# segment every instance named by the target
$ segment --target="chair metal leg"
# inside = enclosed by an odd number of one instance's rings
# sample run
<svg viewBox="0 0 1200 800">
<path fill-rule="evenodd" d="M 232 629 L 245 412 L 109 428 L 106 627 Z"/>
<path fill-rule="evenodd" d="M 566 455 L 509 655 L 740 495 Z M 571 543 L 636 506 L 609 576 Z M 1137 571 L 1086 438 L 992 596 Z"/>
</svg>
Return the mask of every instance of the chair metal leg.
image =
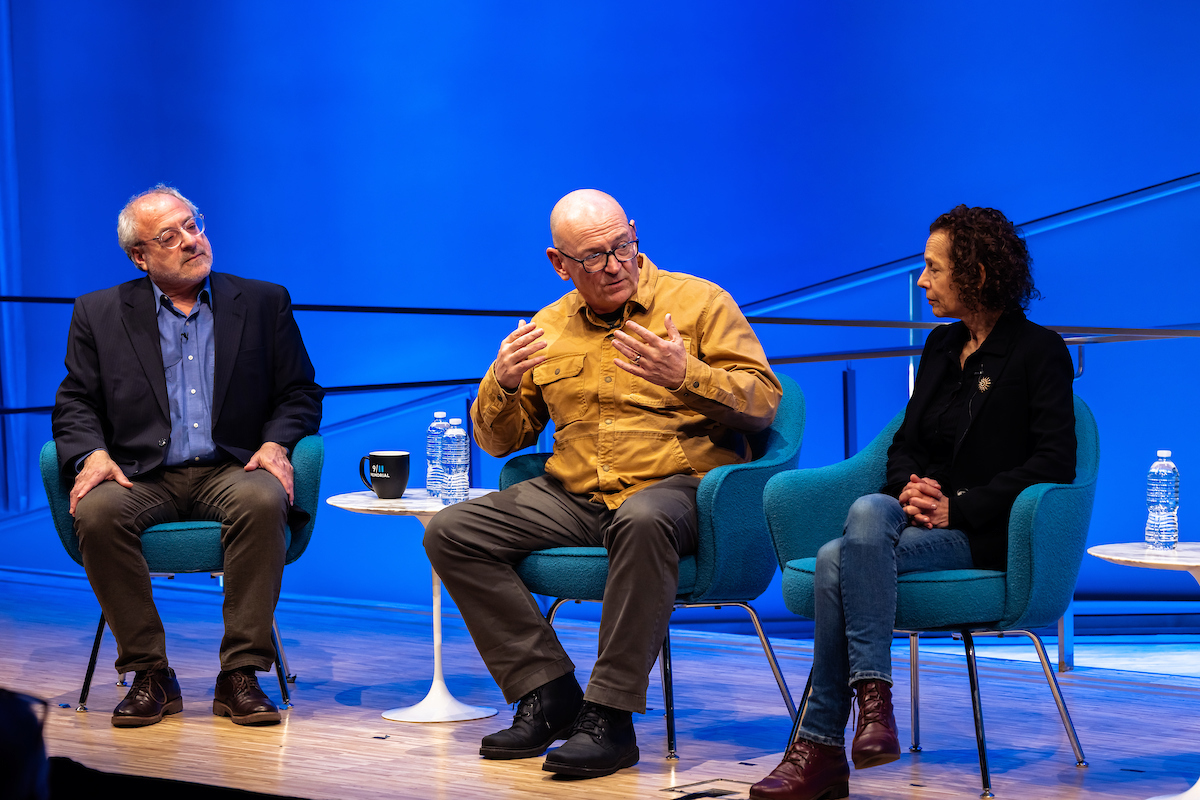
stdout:
<svg viewBox="0 0 1200 800">
<path fill-rule="evenodd" d="M 1069 606 L 1067 610 L 1058 621 L 1058 672 L 1067 672 L 1074 669 L 1074 652 L 1073 648 L 1074 630 L 1074 617 L 1073 608 Z"/>
<path fill-rule="evenodd" d="M 979 757 L 982 787 L 981 798 L 994 798 L 990 788 L 990 776 L 987 759 L 986 742 L 982 712 L 982 706 L 974 644 L 971 634 L 968 630 L 962 630 L 962 635 L 966 655 Z"/>
<path fill-rule="evenodd" d="M 282 642 L 276 622 L 273 617 L 272 628 L 272 640 L 275 651 L 275 667 L 280 688 L 283 708 L 292 708 L 288 686 L 288 675 Z"/>
<path fill-rule="evenodd" d="M 667 738 L 667 751 L 666 760 L 678 760 L 673 695 L 673 685 L 671 663 L 670 634 L 669 625 L 664 639 L 659 663 L 665 709 Z"/>
<path fill-rule="evenodd" d="M 769 663 L 790 717 L 795 721 L 798 717 L 797 709 L 780 668 L 777 658 L 761 624 L 760 619 L 755 610 L 746 602 L 727 602 L 725 605 L 733 605 L 743 608 L 749 615 L 757 633 L 765 655 Z"/>
<path fill-rule="evenodd" d="M 100 616 L 84 680 L 78 705 L 76 712 L 87 712 L 86 704 L 98 657 L 99 650 L 106 623 L 103 611 Z"/>
<path fill-rule="evenodd" d="M 1048 656 L 1043 643 L 1038 635 L 1031 631 L 1026 630 L 1012 631 L 1022 634 L 1030 638 L 1035 647 L 1045 675 L 1076 758 L 1076 766 L 1083 767 L 1088 766 L 1072 721 L 1053 670 L 1048 660 Z"/>
<path fill-rule="evenodd" d="M 919 639 L 920 632 L 909 632 L 910 646 L 910 707 L 911 737 L 910 752 L 916 753 L 923 751 L 920 743 L 919 724 Z"/>
<path fill-rule="evenodd" d="M 808 699 L 812 689 L 812 674 L 810 669 L 810 671 L 800 705 L 794 718 L 788 741 L 789 745 L 796 740 L 807 705 Z"/>
<path fill-rule="evenodd" d="M 556 598 L 546 613 L 546 618 L 549 624 L 553 625 L 556 614 L 561 605 L 567 602 L 568 598 Z"/>
<path fill-rule="evenodd" d="M 282 664 L 282 672 L 288 683 L 295 684 L 296 680 L 296 675 L 290 671 L 280 631 L 278 625 L 277 620 L 273 615 L 272 624 L 272 632 L 273 640 L 277 653 L 277 661 Z"/>
</svg>

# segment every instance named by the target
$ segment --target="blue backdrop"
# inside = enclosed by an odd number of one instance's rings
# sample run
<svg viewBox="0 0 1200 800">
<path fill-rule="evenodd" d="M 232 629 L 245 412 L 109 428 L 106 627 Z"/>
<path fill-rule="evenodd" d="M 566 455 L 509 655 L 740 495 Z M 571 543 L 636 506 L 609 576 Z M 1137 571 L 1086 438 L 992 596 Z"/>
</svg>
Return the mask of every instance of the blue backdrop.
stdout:
<svg viewBox="0 0 1200 800">
<path fill-rule="evenodd" d="M 668 1 L 659 3 L 324 3 L 266 0 L 173 6 L 147 0 L 0 2 L 8 35 L 1 36 L 3 293 L 68 297 L 137 277 L 115 243 L 114 218 L 128 196 L 161 180 L 176 185 L 204 210 L 218 270 L 284 283 L 298 303 L 537 309 L 566 291 L 545 260 L 548 209 L 567 190 L 590 185 L 613 193 L 637 221 L 644 250 L 662 266 L 717 280 L 744 304 L 921 251 L 930 220 L 957 203 L 995 206 L 1021 222 L 1199 171 L 1200 76 L 1195 57 L 1200 7 L 1187 1 L 1136 8 L 1124 2 L 917 4 Z M 1197 279 L 1194 238 L 1200 193 L 1193 190 L 1029 237 L 1044 298 L 1030 316 L 1047 324 L 1146 326 L 1196 323 Z M 1194 421 L 1195 342 L 1092 345 L 1076 391 L 1095 409 L 1102 431 L 1102 474 L 1091 543 L 1136 539 L 1144 518 L 1142 481 L 1157 447 L 1172 447 L 1183 474 L 1183 536 L 1191 534 L 1189 489 L 1200 440 Z M 299 312 L 298 317 L 322 383 L 330 386 L 479 376 L 516 320 Z M 309 554 L 286 572 L 285 591 L 428 604 L 428 578 L 416 521 L 373 519 L 325 508 Z M 358 488 L 354 465 L 366 449 L 418 447 L 433 409 L 464 410 L 466 393 L 441 389 L 330 397 L 325 417 L 329 453 L 322 496 Z M 45 414 L 5 420 L 6 518 L 0 521 L 0 564 L 73 570 L 37 509 L 44 501 L 31 464 L 50 427 Z M 69 307 L 0 304 L 5 407 L 49 405 L 61 376 Z M 801 464 L 824 464 L 842 458 L 841 362 L 788 368 L 809 396 L 809 423 Z M 910 288 L 903 275 L 771 313 L 802 316 L 909 319 Z M 907 359 L 857 362 L 860 443 L 864 443 L 907 399 Z M 1117 568 L 1088 558 L 1079 596 L 1176 597 L 1195 593 L 1190 577 Z M 905 344 L 907 333 L 758 327 L 772 356 Z M 773 589 L 760 602 L 768 614 L 786 615 Z M 494 486 L 499 462 L 488 459 L 481 482 Z"/>
</svg>

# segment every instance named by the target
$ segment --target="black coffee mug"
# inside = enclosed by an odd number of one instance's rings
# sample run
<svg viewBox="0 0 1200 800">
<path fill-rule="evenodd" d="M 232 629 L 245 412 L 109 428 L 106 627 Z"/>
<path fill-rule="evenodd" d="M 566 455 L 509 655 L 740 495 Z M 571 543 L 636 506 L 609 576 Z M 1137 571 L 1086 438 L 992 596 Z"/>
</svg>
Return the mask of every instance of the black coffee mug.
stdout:
<svg viewBox="0 0 1200 800">
<path fill-rule="evenodd" d="M 391 499 L 400 498 L 406 489 L 410 470 L 410 454 L 406 451 L 374 451 L 360 459 L 360 478 L 366 487 L 372 490 L 379 499 Z M 365 474 L 364 469 L 368 462 L 370 463 L 370 478 Z"/>
</svg>

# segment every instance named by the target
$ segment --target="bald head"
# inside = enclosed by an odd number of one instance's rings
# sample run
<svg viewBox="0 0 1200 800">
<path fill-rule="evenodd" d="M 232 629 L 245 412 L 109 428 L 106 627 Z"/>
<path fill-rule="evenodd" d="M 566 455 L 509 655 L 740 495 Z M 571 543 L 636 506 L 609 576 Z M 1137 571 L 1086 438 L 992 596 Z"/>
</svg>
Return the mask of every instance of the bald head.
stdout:
<svg viewBox="0 0 1200 800">
<path fill-rule="evenodd" d="M 640 256 L 636 255 L 636 227 L 613 197 L 595 189 L 582 189 L 571 192 L 557 202 L 551 213 L 551 232 L 554 246 L 547 249 L 547 256 L 561 279 L 572 281 L 583 300 L 597 313 L 605 314 L 618 310 L 637 290 L 640 271 Z M 634 255 L 623 262 L 615 251 L 632 243 Z M 585 259 L 590 258 L 594 265 L 584 268 Z"/>
<path fill-rule="evenodd" d="M 574 234 L 580 230 L 601 226 L 606 222 L 615 219 L 624 222 L 627 218 L 620 204 L 611 196 L 604 192 L 593 189 L 580 189 L 571 192 L 557 202 L 550 215 L 550 224 L 552 237 L 555 247 L 563 246 L 564 241 L 572 239 Z"/>
</svg>

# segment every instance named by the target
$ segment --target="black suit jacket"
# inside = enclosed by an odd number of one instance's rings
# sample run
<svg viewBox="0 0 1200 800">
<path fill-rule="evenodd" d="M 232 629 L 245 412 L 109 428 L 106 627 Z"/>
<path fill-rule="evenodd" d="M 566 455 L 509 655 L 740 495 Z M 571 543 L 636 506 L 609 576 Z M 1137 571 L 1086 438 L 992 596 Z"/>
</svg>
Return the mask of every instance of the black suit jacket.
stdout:
<svg viewBox="0 0 1200 800">
<path fill-rule="evenodd" d="M 75 300 L 65 363 L 68 372 L 57 393 L 52 426 L 63 476 L 73 481 L 76 459 L 93 450 L 104 447 L 127 476 L 143 475 L 161 464 L 167 452 L 171 431 L 166 381 L 162 360 L 153 289 L 147 276 L 114 287 L 84 295 Z M 292 448 L 301 438 L 318 430 L 324 392 L 315 382 L 314 370 L 294 319 L 287 291 L 279 285 L 211 272 L 214 326 L 213 440 L 218 448 L 244 464 L 267 440 Z"/>
<path fill-rule="evenodd" d="M 978 568 L 1003 569 L 1006 562 L 1008 514 L 1018 494 L 1032 484 L 1044 482 L 1068 483 L 1075 479 L 1076 445 L 1072 386 L 1074 367 L 1061 336 L 1027 320 L 1019 310 L 1004 313 L 977 352 L 968 360 L 963 377 L 974 393 L 969 424 L 955 446 L 950 467 L 950 486 L 941 487 L 950 499 L 950 527 L 968 533 L 974 562 Z M 886 493 L 897 497 L 913 474 L 925 477 L 930 458 L 917 434 L 921 418 L 951 364 L 958 359 L 969 332 L 961 321 L 931 331 L 924 348 L 911 400 L 888 453 Z"/>
</svg>

